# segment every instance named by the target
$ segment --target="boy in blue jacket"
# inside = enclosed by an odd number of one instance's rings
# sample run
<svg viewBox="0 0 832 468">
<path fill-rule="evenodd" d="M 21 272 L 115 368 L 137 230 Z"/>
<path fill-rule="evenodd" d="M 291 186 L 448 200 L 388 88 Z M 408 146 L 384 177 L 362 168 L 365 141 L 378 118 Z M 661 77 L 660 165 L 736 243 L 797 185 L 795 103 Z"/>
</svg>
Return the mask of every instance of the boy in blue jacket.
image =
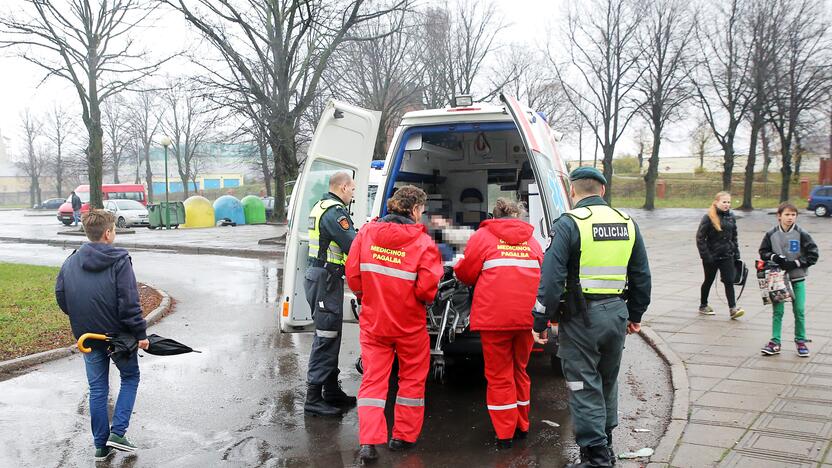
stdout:
<svg viewBox="0 0 832 468">
<path fill-rule="evenodd" d="M 56 281 L 55 291 L 58 305 L 69 316 L 72 332 L 76 339 L 85 333 L 129 333 L 137 338 L 139 348 L 146 349 L 149 344 L 146 334 L 146 323 L 142 315 L 138 291 L 130 257 L 126 249 L 112 247 L 115 236 L 115 218 L 110 212 L 103 210 L 90 210 L 82 219 L 84 230 L 90 242 L 83 245 L 64 262 Z M 105 460 L 117 450 L 133 452 L 137 449 L 125 436 L 135 401 L 140 376 L 137 353 L 116 364 L 121 376 L 121 385 L 110 426 L 107 407 L 109 388 L 109 360 L 105 342 L 90 340 L 91 352 L 83 355 L 89 387 L 90 416 L 95 448 L 95 461 Z"/>
</svg>

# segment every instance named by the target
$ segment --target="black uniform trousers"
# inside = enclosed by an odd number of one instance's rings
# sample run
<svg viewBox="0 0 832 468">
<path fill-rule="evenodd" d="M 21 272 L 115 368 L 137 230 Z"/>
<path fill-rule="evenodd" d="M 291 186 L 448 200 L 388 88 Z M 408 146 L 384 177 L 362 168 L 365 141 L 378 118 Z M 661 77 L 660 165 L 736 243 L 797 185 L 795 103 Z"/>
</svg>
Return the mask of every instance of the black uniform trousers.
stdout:
<svg viewBox="0 0 832 468">
<path fill-rule="evenodd" d="M 309 359 L 307 383 L 311 385 L 322 385 L 329 381 L 337 379 L 339 373 L 338 362 L 341 342 L 343 313 L 344 289 L 344 280 L 342 276 L 333 273 L 322 267 L 309 266 L 306 273 L 304 285 L 307 300 L 311 308 L 315 329 L 315 333 Z"/>
</svg>

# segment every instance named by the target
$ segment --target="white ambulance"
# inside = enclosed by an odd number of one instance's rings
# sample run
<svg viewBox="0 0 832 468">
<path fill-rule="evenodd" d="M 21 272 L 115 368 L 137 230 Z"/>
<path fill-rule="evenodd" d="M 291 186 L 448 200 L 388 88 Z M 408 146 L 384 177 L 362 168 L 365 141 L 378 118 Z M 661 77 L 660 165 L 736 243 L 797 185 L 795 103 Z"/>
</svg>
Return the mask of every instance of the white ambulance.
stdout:
<svg viewBox="0 0 832 468">
<path fill-rule="evenodd" d="M 420 186 L 429 196 L 427 211 L 430 216 L 440 216 L 457 228 L 473 230 L 488 217 L 497 197 L 505 197 L 526 202 L 535 237 L 545 248 L 549 235 L 549 228 L 559 215 L 570 208 L 567 167 L 556 149 L 555 137 L 544 116 L 521 105 L 513 97 L 501 96 L 502 105 L 474 104 L 469 96 L 460 96 L 453 107 L 409 112 L 405 114 L 393 137 L 389 152 L 372 188 L 369 183 L 373 150 L 379 122 L 379 113 L 335 101 L 329 102 L 318 125 L 290 202 L 279 318 L 281 332 L 313 331 L 313 323 L 303 286 L 308 254 L 308 238 L 305 220 L 312 207 L 328 190 L 328 178 L 333 172 L 345 170 L 353 174 L 358 188 L 349 210 L 358 229 L 369 219 L 386 215 L 386 200 L 400 185 Z M 465 307 L 460 288 L 447 274 L 440 289 L 446 291 L 446 302 L 426 311 L 426 325 L 431 335 L 435 357 L 440 357 L 467 328 L 467 316 L 459 310 Z M 359 310 L 354 296 L 347 290 L 344 309 L 345 320 L 356 321 Z M 374 189 L 378 192 L 371 198 L 368 189 Z"/>
</svg>

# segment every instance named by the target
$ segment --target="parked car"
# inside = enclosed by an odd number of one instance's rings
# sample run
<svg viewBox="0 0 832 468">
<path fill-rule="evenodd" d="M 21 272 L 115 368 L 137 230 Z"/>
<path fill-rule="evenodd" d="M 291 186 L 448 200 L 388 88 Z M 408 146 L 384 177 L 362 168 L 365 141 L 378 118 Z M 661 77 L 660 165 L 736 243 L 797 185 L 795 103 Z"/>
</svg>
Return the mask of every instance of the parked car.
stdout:
<svg viewBox="0 0 832 468">
<path fill-rule="evenodd" d="M 147 208 L 138 201 L 125 199 L 123 200 L 107 200 L 104 204 L 105 209 L 115 214 L 117 227 L 122 228 L 139 225 L 145 226 L 149 225 L 149 216 Z"/>
<path fill-rule="evenodd" d="M 62 198 L 52 198 L 46 200 L 39 204 L 36 204 L 32 207 L 35 209 L 57 209 L 66 201 Z"/>
<path fill-rule="evenodd" d="M 102 184 L 102 194 L 104 200 L 134 200 L 146 207 L 147 200 L 146 188 L 140 184 Z M 57 214 L 57 219 L 67 226 L 73 223 L 73 213 L 71 203 L 71 196 L 68 196 L 65 203 L 61 205 Z M 90 192 L 89 185 L 80 185 L 74 190 L 82 202 L 81 214 L 85 213 L 89 211 Z"/>
<path fill-rule="evenodd" d="M 821 217 L 829 216 L 832 211 L 832 185 L 825 185 L 823 186 L 815 186 L 810 194 L 808 201 L 808 209 L 814 212 L 816 216 Z"/>
</svg>

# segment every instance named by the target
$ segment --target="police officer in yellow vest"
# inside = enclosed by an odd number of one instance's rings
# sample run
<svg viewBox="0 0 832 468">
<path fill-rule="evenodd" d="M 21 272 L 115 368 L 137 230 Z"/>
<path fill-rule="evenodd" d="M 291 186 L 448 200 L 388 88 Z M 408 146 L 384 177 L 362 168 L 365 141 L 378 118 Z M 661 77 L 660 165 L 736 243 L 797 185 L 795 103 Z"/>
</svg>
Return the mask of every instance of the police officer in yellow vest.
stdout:
<svg viewBox="0 0 832 468">
<path fill-rule="evenodd" d="M 650 302 L 651 279 L 645 247 L 637 226 L 629 216 L 608 206 L 602 198 L 605 192 L 606 179 L 596 168 L 582 167 L 571 172 L 571 195 L 575 208 L 561 216 L 553 225 L 553 236 L 545 254 L 534 317 L 533 335 L 536 342 L 546 343 L 549 322 L 559 321 L 559 355 L 569 392 L 569 404 L 581 457 L 580 462 L 566 467 L 594 467 L 613 466 L 615 459 L 612 444 L 612 431 L 618 424 L 618 375 L 626 334 L 640 332 L 640 321 Z M 564 293 L 566 300 L 561 304 Z"/>
<path fill-rule="evenodd" d="M 345 394 L 340 387 L 338 361 L 341 339 L 344 293 L 344 267 L 349 250 L 356 233 L 347 207 L 353 198 L 356 185 L 348 172 L 338 172 L 331 175 L 329 182 L 329 192 L 313 206 L 308 218 L 309 250 L 308 266 L 304 284 L 306 297 L 312 311 L 315 328 L 307 375 L 307 393 L 304 409 L 306 413 L 325 416 L 340 416 L 344 408 L 355 406 L 357 398 Z"/>
</svg>

